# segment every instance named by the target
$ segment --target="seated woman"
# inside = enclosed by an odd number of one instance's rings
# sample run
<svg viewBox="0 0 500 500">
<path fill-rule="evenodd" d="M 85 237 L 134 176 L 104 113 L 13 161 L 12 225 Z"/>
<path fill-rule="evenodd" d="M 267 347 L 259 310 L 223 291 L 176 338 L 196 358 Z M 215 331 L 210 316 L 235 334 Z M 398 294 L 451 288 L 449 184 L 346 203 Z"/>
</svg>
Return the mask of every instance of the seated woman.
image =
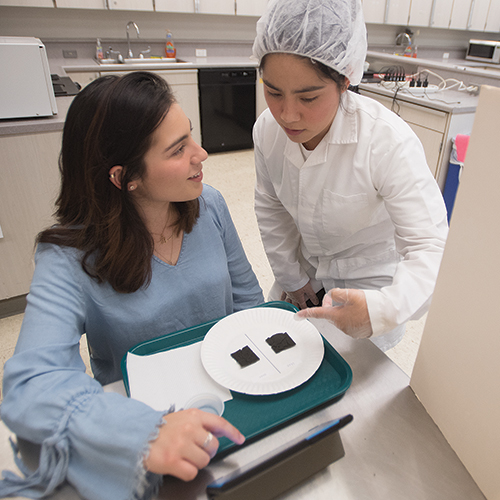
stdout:
<svg viewBox="0 0 500 500">
<path fill-rule="evenodd" d="M 62 183 L 57 203 L 57 225 L 39 234 L 35 271 L 15 355 L 5 365 L 2 419 L 17 436 L 41 445 L 40 468 L 22 479 L 9 472 L 0 483 L 0 496 L 16 494 L 32 497 L 47 495 L 66 479 L 85 499 L 117 499 L 148 498 L 158 487 L 165 473 L 190 481 L 213 458 L 219 445 L 215 436 L 226 436 L 240 445 L 245 439 L 226 419 L 194 409 L 174 412 L 172 407 L 159 412 L 142 403 L 103 390 L 103 385 L 121 379 L 120 362 L 127 350 L 141 342 L 263 303 L 263 295 L 242 247 L 223 198 L 214 188 L 202 185 L 202 163 L 208 154 L 192 139 L 190 121 L 177 104 L 167 83 L 155 74 L 135 72 L 122 77 L 110 76 L 99 78 L 76 96 L 69 110 L 64 128 L 60 167 Z M 78 347 L 83 334 L 87 335 L 94 378 L 88 376 Z"/>
</svg>

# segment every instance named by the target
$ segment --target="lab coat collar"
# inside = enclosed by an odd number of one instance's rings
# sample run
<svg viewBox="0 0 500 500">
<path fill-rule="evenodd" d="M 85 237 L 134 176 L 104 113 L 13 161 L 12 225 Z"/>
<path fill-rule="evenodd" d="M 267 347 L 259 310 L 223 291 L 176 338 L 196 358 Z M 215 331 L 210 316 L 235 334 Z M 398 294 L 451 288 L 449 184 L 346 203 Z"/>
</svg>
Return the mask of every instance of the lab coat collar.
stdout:
<svg viewBox="0 0 500 500">
<path fill-rule="evenodd" d="M 346 144 L 357 143 L 358 139 L 358 127 L 356 109 L 356 103 L 348 90 L 344 95 L 336 116 L 328 132 L 309 157 L 305 162 L 299 145 L 287 138 L 284 154 L 285 158 L 291 163 L 298 168 L 313 166 L 327 162 L 329 144 Z"/>
</svg>

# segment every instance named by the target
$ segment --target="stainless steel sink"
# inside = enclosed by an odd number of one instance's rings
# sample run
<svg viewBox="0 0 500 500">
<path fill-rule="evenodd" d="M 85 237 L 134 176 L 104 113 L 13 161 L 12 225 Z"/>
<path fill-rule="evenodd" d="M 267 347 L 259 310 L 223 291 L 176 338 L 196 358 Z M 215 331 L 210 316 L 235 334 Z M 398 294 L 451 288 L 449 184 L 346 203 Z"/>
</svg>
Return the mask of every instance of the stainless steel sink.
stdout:
<svg viewBox="0 0 500 500">
<path fill-rule="evenodd" d="M 98 61 L 101 65 L 106 64 L 120 65 L 127 64 L 132 64 L 163 65 L 167 64 L 184 65 L 191 65 L 194 63 L 185 61 L 181 59 L 167 58 L 151 58 L 110 58 L 102 59 Z"/>
</svg>

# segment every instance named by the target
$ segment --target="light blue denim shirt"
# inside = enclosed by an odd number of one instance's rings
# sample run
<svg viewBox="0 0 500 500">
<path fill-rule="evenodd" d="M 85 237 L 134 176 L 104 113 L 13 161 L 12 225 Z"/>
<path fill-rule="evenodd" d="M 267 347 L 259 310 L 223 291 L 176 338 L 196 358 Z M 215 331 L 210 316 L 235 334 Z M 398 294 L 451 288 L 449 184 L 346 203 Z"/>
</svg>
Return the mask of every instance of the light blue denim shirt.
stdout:
<svg viewBox="0 0 500 500">
<path fill-rule="evenodd" d="M 102 385 L 121 379 L 120 363 L 124 354 L 136 344 L 168 333 L 209 321 L 263 302 L 262 292 L 244 252 L 226 205 L 220 193 L 205 185 L 200 202 L 200 216 L 192 232 L 185 234 L 177 266 L 171 266 L 153 256 L 152 281 L 148 287 L 129 294 L 116 293 L 108 284 L 99 284 L 83 272 L 80 262 L 81 252 L 71 248 L 41 243 L 36 253 L 36 266 L 22 328 L 14 356 L 5 365 L 1 418 L 16 435 L 42 446 L 39 469 L 22 479 L 9 472 L 0 484 L 0 497 L 14 493 L 37 499 L 66 480 L 84 497 L 90 500 L 124 500 L 149 497 L 161 481 L 161 477 L 145 472 L 142 463 L 149 442 L 155 438 L 165 412 L 159 412 L 140 402 L 111 393 L 104 393 Z M 86 332 L 91 351 L 91 363 L 95 378 L 86 375 L 84 363 L 80 357 L 79 342 Z"/>
</svg>

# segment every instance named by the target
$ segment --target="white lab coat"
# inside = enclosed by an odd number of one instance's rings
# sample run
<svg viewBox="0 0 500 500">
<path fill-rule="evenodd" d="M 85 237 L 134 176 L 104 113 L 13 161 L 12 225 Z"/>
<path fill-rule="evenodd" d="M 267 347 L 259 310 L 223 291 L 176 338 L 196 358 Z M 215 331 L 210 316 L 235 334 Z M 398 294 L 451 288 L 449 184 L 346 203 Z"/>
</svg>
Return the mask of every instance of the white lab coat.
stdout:
<svg viewBox="0 0 500 500">
<path fill-rule="evenodd" d="M 268 109 L 264 111 L 254 126 L 254 137 L 256 172 L 255 208 L 264 246 L 278 284 L 283 290 L 295 291 L 312 279 L 314 289 L 340 287 L 364 289 L 374 336 L 378 336 L 421 316 L 427 310 L 433 291 L 448 231 L 445 205 L 440 191 L 427 165 L 422 145 L 409 126 L 395 114 L 374 100 L 348 91 L 343 96 L 341 106 L 328 133 L 305 161 L 300 145 L 289 140 Z"/>
</svg>

